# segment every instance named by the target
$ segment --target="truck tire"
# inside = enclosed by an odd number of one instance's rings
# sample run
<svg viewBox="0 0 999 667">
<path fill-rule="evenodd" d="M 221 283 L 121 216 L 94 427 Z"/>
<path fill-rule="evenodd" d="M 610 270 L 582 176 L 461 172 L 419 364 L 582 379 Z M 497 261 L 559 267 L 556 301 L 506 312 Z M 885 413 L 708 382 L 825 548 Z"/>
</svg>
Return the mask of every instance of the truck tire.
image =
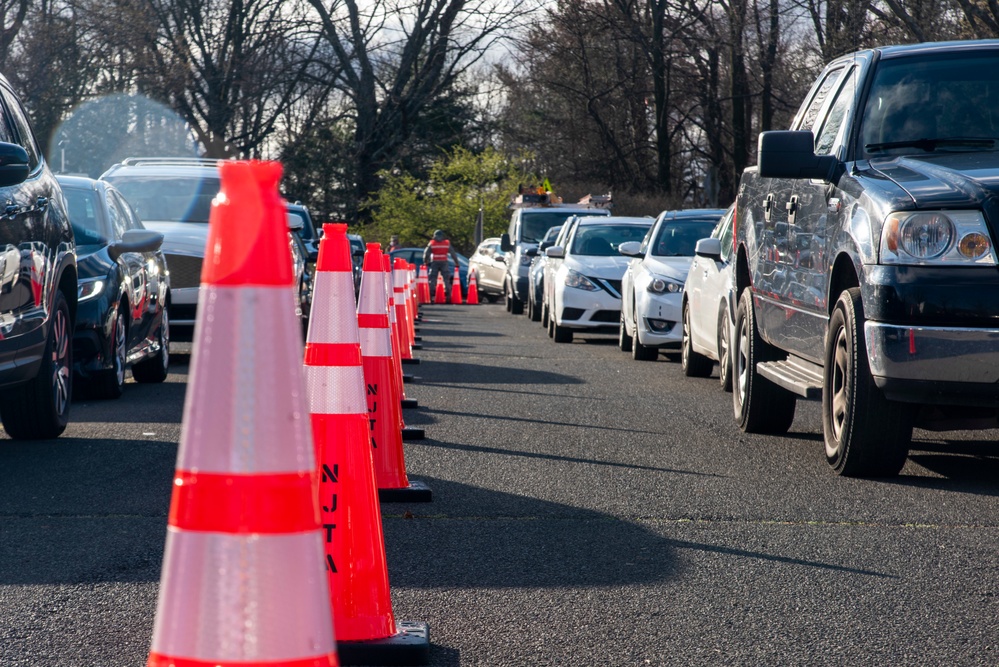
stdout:
<svg viewBox="0 0 999 667">
<path fill-rule="evenodd" d="M 889 401 L 877 387 L 871 375 L 864 333 L 864 312 L 859 288 L 851 288 L 841 294 L 832 313 L 827 336 L 822 399 L 822 413 L 826 458 L 836 473 L 845 476 L 872 477 L 897 475 L 905 463 L 911 442 L 912 428 L 912 408 L 905 404 Z"/>
<path fill-rule="evenodd" d="M 733 375 L 733 404 L 735 420 L 742 431 L 749 433 L 783 434 L 788 431 L 793 421 L 796 404 L 796 396 L 756 373 L 756 363 L 777 359 L 778 352 L 761 338 L 757 329 L 751 293 L 747 288 L 741 295 L 736 316 L 735 331 L 735 340 L 731 350 Z"/>
<path fill-rule="evenodd" d="M 682 308 L 682 331 L 681 354 L 681 366 L 683 373 L 686 377 L 710 377 L 713 365 L 713 360 L 693 350 L 690 331 L 689 303 L 685 301 Z"/>
<path fill-rule="evenodd" d="M 67 302 L 62 292 L 57 290 L 54 301 L 45 349 L 38 373 L 32 380 L 4 392 L 0 397 L 0 417 L 9 436 L 15 439 L 46 439 L 58 437 L 67 427 L 72 390 L 72 334 L 73 326 Z"/>
</svg>

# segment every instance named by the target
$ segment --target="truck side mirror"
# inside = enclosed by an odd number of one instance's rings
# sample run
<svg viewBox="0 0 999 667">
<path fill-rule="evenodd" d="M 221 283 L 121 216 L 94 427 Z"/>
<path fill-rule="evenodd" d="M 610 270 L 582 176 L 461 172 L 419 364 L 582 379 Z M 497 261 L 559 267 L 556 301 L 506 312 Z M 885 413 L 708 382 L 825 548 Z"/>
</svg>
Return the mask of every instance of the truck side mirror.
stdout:
<svg viewBox="0 0 999 667">
<path fill-rule="evenodd" d="M 501 237 L 501 241 L 500 248 L 505 252 L 510 252 L 514 250 L 514 247 L 511 241 L 509 233 L 503 233 Z"/>
<path fill-rule="evenodd" d="M 814 134 L 809 130 L 804 131 L 769 131 L 760 133 L 758 145 L 758 172 L 761 177 L 771 178 L 819 179 L 827 181 L 831 180 L 835 168 L 839 163 L 838 159 L 831 155 L 816 156 L 814 152 Z"/>
</svg>

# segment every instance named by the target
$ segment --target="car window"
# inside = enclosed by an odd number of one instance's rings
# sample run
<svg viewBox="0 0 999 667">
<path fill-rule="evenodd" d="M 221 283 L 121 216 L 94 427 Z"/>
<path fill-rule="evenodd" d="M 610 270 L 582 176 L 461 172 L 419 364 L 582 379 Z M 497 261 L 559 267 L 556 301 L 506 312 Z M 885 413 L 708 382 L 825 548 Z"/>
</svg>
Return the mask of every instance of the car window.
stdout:
<svg viewBox="0 0 999 667">
<path fill-rule="evenodd" d="M 132 205 L 141 219 L 147 221 L 161 221 L 207 223 L 209 219 L 211 204 L 220 187 L 219 177 L 144 175 L 113 174 L 107 178 Z"/>
<path fill-rule="evenodd" d="M 63 192 L 67 205 L 71 224 L 77 245 L 103 245 L 109 242 L 109 233 L 105 221 L 100 213 L 97 193 L 91 190 L 64 187 Z"/>
<path fill-rule="evenodd" d="M 815 131 L 815 124 L 823 105 L 832 91 L 833 91 L 843 72 L 843 67 L 829 71 L 820 84 L 803 115 L 797 129 L 802 130 L 810 130 Z"/>
<path fill-rule="evenodd" d="M 115 239 L 120 239 L 128 227 L 128 223 L 127 219 L 110 192 L 106 193 L 107 210 L 110 218 L 110 223 L 112 234 Z"/>
<path fill-rule="evenodd" d="M 856 88 L 856 80 L 855 69 L 845 76 L 843 84 L 836 96 L 822 125 L 822 129 L 815 135 L 815 155 L 830 155 L 834 149 L 840 145 L 841 141 L 837 141 L 846 116 L 854 101 Z"/>
<path fill-rule="evenodd" d="M 642 244 L 640 248 L 641 254 L 645 255 L 648 251 L 649 245 L 650 245 L 653 232 L 656 228 L 655 223 L 648 231 L 645 236 L 642 240 Z M 664 218 L 668 216 L 668 212 L 662 212 L 657 220 Z"/>
<path fill-rule="evenodd" d="M 721 257 L 727 261 L 732 254 L 733 246 L 733 228 L 732 224 L 733 212 L 731 209 L 722 219 L 719 224 L 722 228 L 718 237 L 721 244 Z"/>
<path fill-rule="evenodd" d="M 590 256 L 616 256 L 621 243 L 640 240 L 647 232 L 648 226 L 632 224 L 608 224 L 604 225 L 579 225 L 572 240 L 570 254 Z"/>
<path fill-rule="evenodd" d="M 144 228 L 132 207 L 119 193 L 112 191 L 111 193 L 125 217 L 126 225 L 127 229 L 144 229 Z"/>
<path fill-rule="evenodd" d="M 4 100 L 20 138 L 14 142 L 24 147 L 28 154 L 30 171 L 34 171 L 40 164 L 40 153 L 35 143 L 34 138 L 22 106 L 14 94 L 6 88 L 0 87 L 2 91 Z"/>
<path fill-rule="evenodd" d="M 710 236 L 718 221 L 717 217 L 705 219 L 691 219 L 675 220 L 662 224 L 651 247 L 653 256 L 693 256 L 697 240 Z"/>
</svg>

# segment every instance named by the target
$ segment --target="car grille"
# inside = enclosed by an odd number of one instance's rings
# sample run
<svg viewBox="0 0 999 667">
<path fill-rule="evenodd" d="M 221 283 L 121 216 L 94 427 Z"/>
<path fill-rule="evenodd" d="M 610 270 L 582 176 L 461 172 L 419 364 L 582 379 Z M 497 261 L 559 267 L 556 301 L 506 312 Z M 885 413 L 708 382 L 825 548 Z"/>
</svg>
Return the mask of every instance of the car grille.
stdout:
<svg viewBox="0 0 999 667">
<path fill-rule="evenodd" d="M 594 313 L 591 318 L 591 321 L 600 322 L 605 322 L 617 324 L 620 320 L 620 311 L 616 310 L 599 310 Z"/>
<path fill-rule="evenodd" d="M 591 277 L 586 277 L 594 284 L 598 286 L 616 298 L 620 298 L 622 281 L 620 280 L 615 280 Z"/>
<path fill-rule="evenodd" d="M 170 276 L 170 282 L 171 288 L 187 288 L 199 286 L 202 266 L 202 258 L 193 256 L 173 254 L 166 254 L 167 266 Z"/>
<path fill-rule="evenodd" d="M 583 315 L 585 311 L 583 309 L 573 308 L 568 307 L 563 309 L 562 314 L 562 320 L 577 320 Z"/>
</svg>

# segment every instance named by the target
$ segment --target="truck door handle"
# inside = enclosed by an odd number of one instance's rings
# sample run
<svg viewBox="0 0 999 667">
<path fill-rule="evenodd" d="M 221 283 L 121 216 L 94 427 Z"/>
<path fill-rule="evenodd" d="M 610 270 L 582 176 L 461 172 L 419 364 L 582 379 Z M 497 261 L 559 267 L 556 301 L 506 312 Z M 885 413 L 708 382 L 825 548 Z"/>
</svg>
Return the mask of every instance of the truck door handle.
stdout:
<svg viewBox="0 0 999 667">
<path fill-rule="evenodd" d="M 793 195 L 790 199 L 785 206 L 788 216 L 787 214 L 788 225 L 795 225 L 795 218 L 797 209 L 798 199 L 798 195 Z"/>
<path fill-rule="evenodd" d="M 4 209 L 4 215 L 12 218 L 18 215 L 22 211 L 21 207 L 11 204 L 7 204 Z"/>
<path fill-rule="evenodd" d="M 36 201 L 36 209 L 43 211 L 48 207 L 49 203 L 49 199 L 43 196 L 39 196 Z"/>
<path fill-rule="evenodd" d="M 773 193 L 769 193 L 765 199 L 763 207 L 764 214 L 764 218 L 766 222 L 770 222 L 771 218 L 772 209 L 775 201 L 775 196 Z"/>
</svg>

